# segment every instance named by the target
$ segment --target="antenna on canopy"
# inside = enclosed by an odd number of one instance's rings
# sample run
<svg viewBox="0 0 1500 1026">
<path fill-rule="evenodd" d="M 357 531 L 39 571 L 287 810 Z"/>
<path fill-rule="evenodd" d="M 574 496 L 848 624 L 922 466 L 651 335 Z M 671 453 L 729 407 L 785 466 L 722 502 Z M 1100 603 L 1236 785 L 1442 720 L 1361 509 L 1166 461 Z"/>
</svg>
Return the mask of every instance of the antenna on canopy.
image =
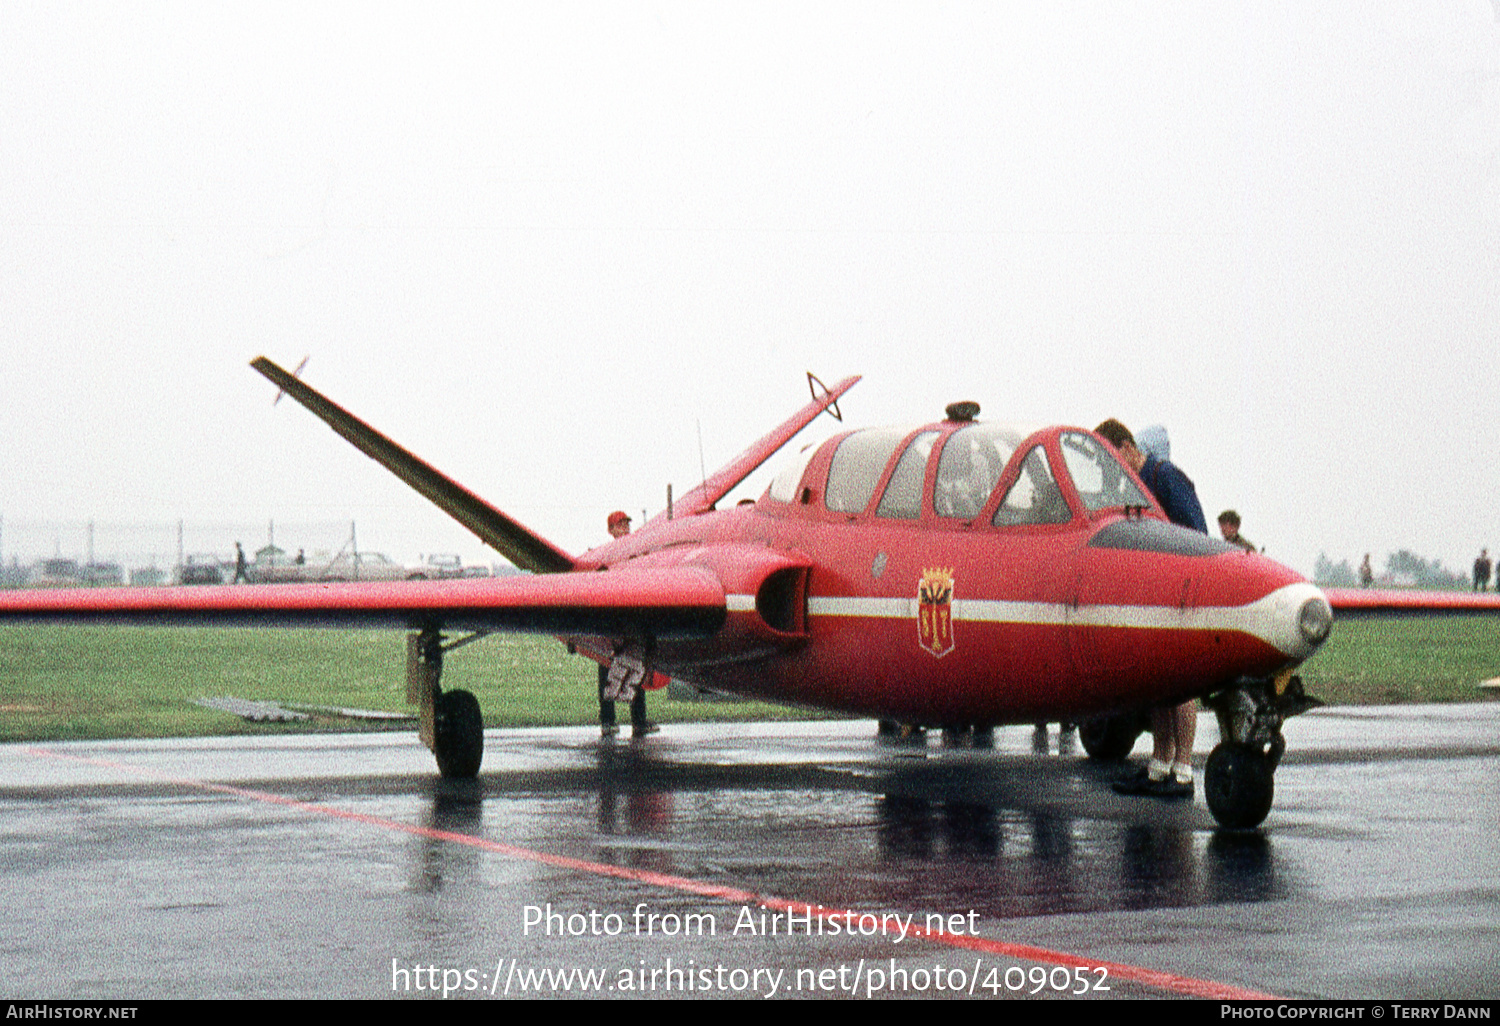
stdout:
<svg viewBox="0 0 1500 1026">
<path fill-rule="evenodd" d="M 700 459 L 700 468 L 701 480 L 705 486 L 707 479 L 701 428 L 701 418 L 695 418 L 695 422 L 697 433 L 697 437 Z"/>
</svg>

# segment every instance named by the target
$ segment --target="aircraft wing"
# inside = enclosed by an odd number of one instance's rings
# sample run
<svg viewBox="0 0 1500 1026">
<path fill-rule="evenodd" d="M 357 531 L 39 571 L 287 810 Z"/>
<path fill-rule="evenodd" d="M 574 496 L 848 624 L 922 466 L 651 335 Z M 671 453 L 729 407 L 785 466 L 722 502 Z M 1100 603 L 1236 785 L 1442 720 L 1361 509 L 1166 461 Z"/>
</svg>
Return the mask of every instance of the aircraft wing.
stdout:
<svg viewBox="0 0 1500 1026">
<path fill-rule="evenodd" d="M 703 484 L 687 492 L 674 503 L 673 516 L 690 516 L 706 512 L 782 447 L 787 442 L 828 408 L 834 406 L 839 398 L 862 379 L 859 375 L 844 379 L 814 398 L 790 418 L 757 441 L 732 461 L 711 475 Z"/>
<path fill-rule="evenodd" d="M 699 638 L 711 636 L 725 621 L 725 590 L 712 574 L 696 568 L 674 568 L 568 573 L 438 581 L 54 589 L 0 591 L 0 622 L 97 623 L 200 626 L 372 627 L 529 632 L 557 635 L 650 636 L 661 638 Z"/>
<path fill-rule="evenodd" d="M 1433 616 L 1500 613 L 1500 594 L 1446 591 L 1392 589 L 1324 588 L 1323 592 L 1339 618 L 1407 616 Z"/>
<path fill-rule="evenodd" d="M 574 557 L 527 528 L 302 382 L 299 378 L 262 356 L 254 359 L 250 365 L 359 449 L 428 499 L 517 566 L 537 572 L 555 573 L 575 569 Z"/>
</svg>

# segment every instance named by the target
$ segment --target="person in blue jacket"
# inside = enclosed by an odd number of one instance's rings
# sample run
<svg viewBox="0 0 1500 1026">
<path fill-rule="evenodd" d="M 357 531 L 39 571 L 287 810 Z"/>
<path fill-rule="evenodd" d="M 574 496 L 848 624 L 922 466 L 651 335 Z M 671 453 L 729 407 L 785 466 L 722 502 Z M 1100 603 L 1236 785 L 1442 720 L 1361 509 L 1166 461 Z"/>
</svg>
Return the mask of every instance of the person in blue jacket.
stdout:
<svg viewBox="0 0 1500 1026">
<path fill-rule="evenodd" d="M 1166 798 L 1192 798 L 1194 791 L 1192 754 L 1197 722 L 1197 703 L 1190 701 L 1176 707 L 1151 709 L 1153 755 L 1144 772 L 1112 785 L 1118 793 Z M 1119 421 L 1112 418 L 1097 426 L 1096 433 L 1111 443 L 1148 488 L 1173 524 L 1208 534 L 1207 523 L 1191 479 L 1171 462 L 1140 449 L 1130 431 Z"/>
</svg>

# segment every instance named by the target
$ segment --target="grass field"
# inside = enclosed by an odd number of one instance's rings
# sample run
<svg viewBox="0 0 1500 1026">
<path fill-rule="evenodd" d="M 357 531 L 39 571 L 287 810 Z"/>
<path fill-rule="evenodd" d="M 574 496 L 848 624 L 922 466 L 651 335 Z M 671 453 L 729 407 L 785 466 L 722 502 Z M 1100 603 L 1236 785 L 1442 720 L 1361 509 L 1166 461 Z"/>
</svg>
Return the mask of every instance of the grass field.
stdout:
<svg viewBox="0 0 1500 1026">
<path fill-rule="evenodd" d="M 1476 686 L 1482 681 L 1500 677 L 1500 617 L 1420 617 L 1339 621 L 1324 648 L 1300 670 L 1309 692 L 1332 704 L 1374 704 L 1479 701 L 1500 696 Z"/>
<path fill-rule="evenodd" d="M 296 731 L 377 729 L 367 722 L 317 716 L 310 724 L 259 724 L 194 704 L 199 697 L 224 697 L 407 712 L 404 690 L 405 641 L 400 632 L 0 626 L 0 741 L 209 735 Z M 1479 681 L 1500 675 L 1500 618 L 1473 618 L 1350 621 L 1338 624 L 1329 643 L 1302 671 L 1309 692 L 1335 704 L 1474 701 L 1495 694 L 1475 688 Z M 445 663 L 444 686 L 471 689 L 479 696 L 489 726 L 588 724 L 596 721 L 595 663 L 569 654 L 552 639 L 508 636 L 486 639 L 452 654 Z M 653 694 L 650 715 L 658 721 L 789 718 L 811 714 L 756 703 L 678 702 Z"/>
<path fill-rule="evenodd" d="M 262 724 L 195 704 L 197 698 L 223 696 L 301 704 L 409 712 L 405 699 L 405 638 L 399 631 L 366 631 L 54 626 L 4 626 L 0 628 L 0 741 L 190 736 L 297 731 L 381 729 L 371 722 L 319 716 L 309 724 Z M 548 638 L 497 635 L 451 653 L 444 662 L 443 686 L 473 690 L 479 696 L 488 726 L 587 724 L 597 722 L 596 664 Z M 710 719 L 806 718 L 807 713 L 758 703 L 670 701 L 657 693 L 648 705 L 652 719 L 664 722 Z"/>
</svg>

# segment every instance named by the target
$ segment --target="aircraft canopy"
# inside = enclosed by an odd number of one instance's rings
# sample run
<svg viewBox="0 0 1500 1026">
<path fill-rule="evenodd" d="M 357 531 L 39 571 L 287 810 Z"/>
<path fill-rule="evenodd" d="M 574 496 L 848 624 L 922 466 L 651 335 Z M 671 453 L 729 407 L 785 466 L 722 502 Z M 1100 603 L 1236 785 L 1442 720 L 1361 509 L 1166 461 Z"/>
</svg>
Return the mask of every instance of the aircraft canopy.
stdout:
<svg viewBox="0 0 1500 1026">
<path fill-rule="evenodd" d="M 1112 449 L 1084 430 L 1066 428 L 1043 431 L 1005 423 L 966 423 L 955 427 L 949 422 L 925 428 L 880 427 L 854 431 L 803 451 L 778 474 L 767 493 L 773 501 L 796 502 L 803 487 L 820 492 L 825 510 L 854 516 L 870 510 L 881 518 L 916 520 L 925 515 L 970 522 L 983 515 L 993 526 L 1060 523 L 1104 509 L 1128 506 L 1156 506 L 1125 469 Z M 832 453 L 825 461 L 815 458 L 822 452 Z"/>
</svg>

